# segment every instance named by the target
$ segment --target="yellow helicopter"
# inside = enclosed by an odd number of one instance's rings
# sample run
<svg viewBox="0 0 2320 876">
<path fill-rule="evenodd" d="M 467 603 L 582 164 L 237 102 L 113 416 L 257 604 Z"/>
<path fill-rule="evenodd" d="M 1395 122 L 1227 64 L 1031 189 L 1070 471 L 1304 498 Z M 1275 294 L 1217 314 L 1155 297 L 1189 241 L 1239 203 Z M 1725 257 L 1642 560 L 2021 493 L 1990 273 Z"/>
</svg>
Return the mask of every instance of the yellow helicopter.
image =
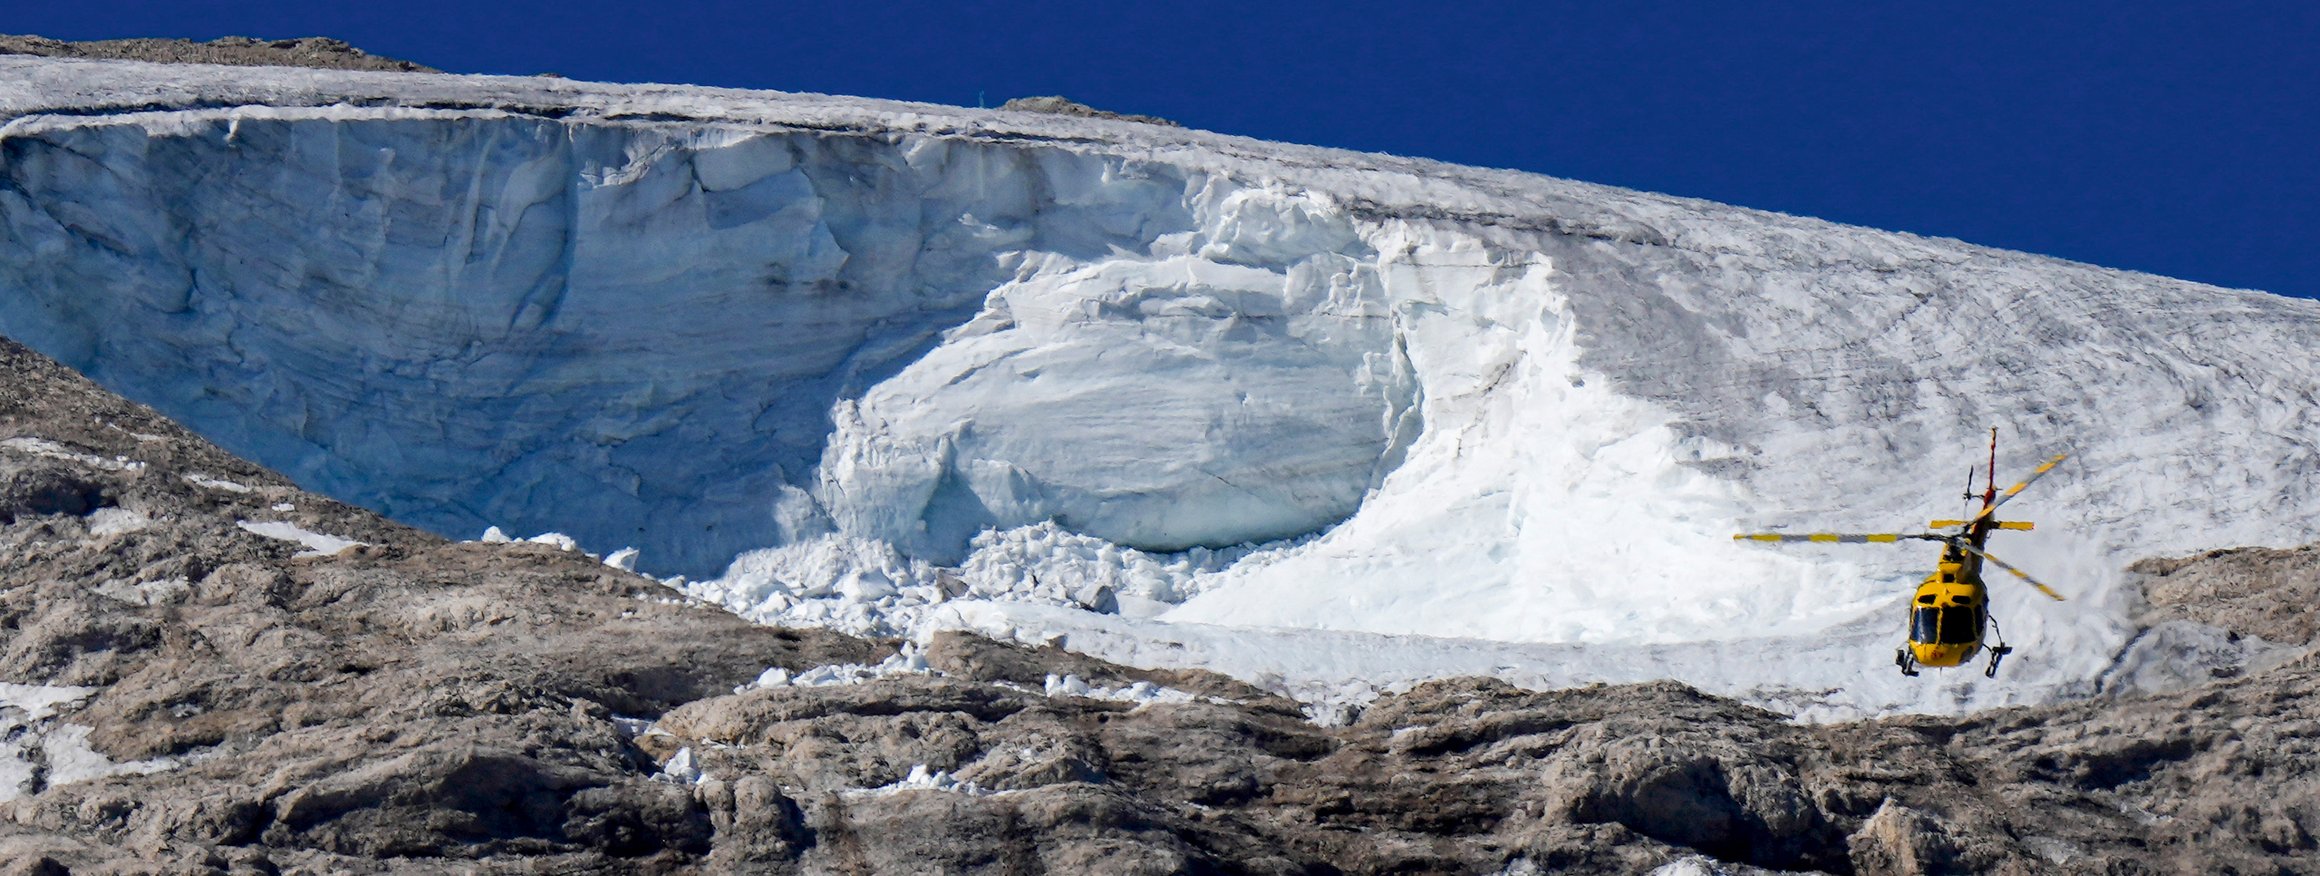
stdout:
<svg viewBox="0 0 2320 876">
<path fill-rule="evenodd" d="M 1896 651 L 1895 662 L 1905 676 L 1917 676 L 1919 666 L 1956 667 L 1972 659 L 1985 648 L 1985 628 L 1996 634 L 1984 675 L 1995 678 L 2001 659 L 2011 653 L 1988 610 L 1987 593 L 1981 572 L 1985 561 L 2014 575 L 2054 600 L 2063 600 L 2060 594 L 2019 569 L 1985 552 L 1986 538 L 1996 530 L 2030 531 L 2035 525 L 2026 521 L 2000 521 L 1993 514 L 1998 508 L 2068 458 L 2068 454 L 2056 455 L 2035 469 L 2028 477 L 2001 492 L 1994 485 L 1997 430 L 1992 428 L 1989 473 L 1979 512 L 1967 520 L 1932 520 L 1927 526 L 1948 532 L 1904 533 L 1746 533 L 1733 536 L 1736 540 L 1764 542 L 1895 543 L 1904 540 L 1939 541 L 1944 546 L 1935 571 L 1920 583 L 1910 604 L 1908 644 Z M 1974 474 L 1970 471 L 1964 498 L 1969 502 L 1978 497 L 1971 488 Z"/>
</svg>

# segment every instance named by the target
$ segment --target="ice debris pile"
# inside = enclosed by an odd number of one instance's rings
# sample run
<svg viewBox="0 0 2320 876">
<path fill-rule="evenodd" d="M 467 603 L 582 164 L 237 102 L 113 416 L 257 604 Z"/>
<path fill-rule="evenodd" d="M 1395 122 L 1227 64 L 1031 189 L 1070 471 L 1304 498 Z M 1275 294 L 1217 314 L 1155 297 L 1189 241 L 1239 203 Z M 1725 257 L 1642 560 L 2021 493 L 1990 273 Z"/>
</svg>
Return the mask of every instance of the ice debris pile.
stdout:
<svg viewBox="0 0 2320 876">
<path fill-rule="evenodd" d="M 966 557 L 953 567 L 907 556 L 885 541 L 826 534 L 797 544 L 745 553 L 719 578 L 697 582 L 672 581 L 697 597 L 745 615 L 781 624 L 831 627 L 866 635 L 908 635 L 925 628 L 932 610 L 959 599 L 1069 607 L 1139 618 L 1156 617 L 1196 594 L 1221 571 L 1258 554 L 1295 545 L 1243 546 L 1214 550 L 1198 546 L 1178 553 L 1151 553 L 1065 530 L 1053 520 L 1007 530 L 986 530 L 970 540 Z"/>
<path fill-rule="evenodd" d="M 1995 423 L 2007 472 L 2064 447 L 2077 458 L 2018 507 L 2042 527 L 2005 545 L 2004 556 L 2070 587 L 2071 611 L 2047 611 L 2004 589 L 1995 608 L 2050 660 L 2020 659 L 2016 687 L 1878 694 L 1880 706 L 1923 708 L 2052 695 L 2105 670 L 2129 635 L 2116 571 L 2130 558 L 2228 544 L 2293 544 L 2320 526 L 2311 401 L 2320 390 L 2320 305 L 1962 245 L 1553 179 L 1111 121 L 802 95 L 485 77 L 299 72 L 0 58 L 0 235 L 0 329 L 309 486 L 448 533 L 557 531 L 653 573 L 758 619 L 913 635 L 944 622 L 1049 636 L 1203 624 L 1323 632 L 1649 650 L 1651 673 L 1711 677 L 1728 641 L 1819 642 L 1762 659 L 1757 677 L 1802 679 L 1806 663 L 1882 664 L 1868 618 L 1891 606 L 1925 559 L 1903 551 L 1735 546 L 1731 531 L 1772 527 L 1904 530 L 1955 512 L 1948 495 Z"/>
</svg>

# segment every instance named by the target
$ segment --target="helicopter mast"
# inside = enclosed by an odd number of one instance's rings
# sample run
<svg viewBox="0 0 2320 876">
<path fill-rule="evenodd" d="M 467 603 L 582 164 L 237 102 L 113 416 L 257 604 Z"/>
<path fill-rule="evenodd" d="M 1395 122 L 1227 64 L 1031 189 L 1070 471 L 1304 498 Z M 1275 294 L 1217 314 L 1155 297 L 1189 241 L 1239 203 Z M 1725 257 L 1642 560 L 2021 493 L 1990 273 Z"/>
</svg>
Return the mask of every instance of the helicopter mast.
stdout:
<svg viewBox="0 0 2320 876">
<path fill-rule="evenodd" d="M 1996 503 L 1997 493 L 1994 480 L 1995 470 L 1995 453 L 1998 435 L 1998 427 L 1991 427 L 1991 435 L 1988 466 L 1985 470 L 1985 490 L 1981 497 L 1982 501 L 1982 511 L 1975 516 L 1964 534 L 1973 547 L 1978 548 L 1985 544 L 1987 535 L 1997 524 L 1990 511 Z M 1978 575 L 1979 565 L 1978 555 L 1972 565 Z"/>
<path fill-rule="evenodd" d="M 1991 427 L 1991 434 L 1989 464 L 1986 471 L 1988 479 L 1983 499 L 1985 508 L 1993 502 L 1996 496 L 1996 491 L 1994 483 L 1995 461 L 1995 451 L 1998 434 L 1998 427 Z"/>
</svg>

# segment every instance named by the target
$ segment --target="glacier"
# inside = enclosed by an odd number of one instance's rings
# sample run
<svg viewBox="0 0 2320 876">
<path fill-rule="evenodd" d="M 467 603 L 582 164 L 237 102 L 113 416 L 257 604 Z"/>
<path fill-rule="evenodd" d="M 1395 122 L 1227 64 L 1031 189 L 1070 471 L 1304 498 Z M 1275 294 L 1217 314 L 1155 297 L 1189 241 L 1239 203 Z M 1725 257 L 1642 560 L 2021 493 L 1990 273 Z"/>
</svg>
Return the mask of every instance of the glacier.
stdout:
<svg viewBox="0 0 2320 876">
<path fill-rule="evenodd" d="M 1534 686 L 1670 676 L 1806 714 L 1950 710 L 2096 693 L 2136 659 L 2123 566 L 2138 556 L 2311 540 L 2320 509 L 2313 483 L 2320 305 L 1932 239 L 1543 177 L 1119 122 L 812 95 L 499 77 L 224 68 L 0 57 L 0 330 L 307 486 L 447 534 L 560 531 L 599 551 L 634 546 L 639 567 L 760 620 L 913 636 L 948 627 L 1068 646 L 1127 663 L 1214 667 L 1322 701 L 1445 674 L 1494 674 Z M 1991 425 L 2002 428 L 2001 479 L 2063 449 L 2075 458 L 2008 510 L 2040 525 L 1992 547 L 2073 596 L 2060 606 L 2000 581 L 1995 609 L 2020 653 L 2001 678 L 1888 679 L 1903 595 L 1931 557 L 1882 547 L 1738 545 L 1731 532 L 1768 528 L 1906 531 L 1957 512 L 1956 480 L 1979 462 Z"/>
<path fill-rule="evenodd" d="M 33 256 L 9 282 L 14 305 L 36 314 L 6 327 L 99 379 L 225 437 L 228 446 L 329 492 L 443 532 L 560 528 L 592 544 L 634 543 L 661 570 L 712 573 L 741 550 L 830 529 L 887 539 L 918 554 L 952 560 L 978 530 L 1050 519 L 1120 542 L 1168 549 L 1301 534 L 1348 515 L 1358 503 L 1415 388 L 1391 354 L 1391 326 L 1349 226 L 1318 221 L 1294 199 L 1057 151 L 772 133 L 584 126 L 514 118 L 206 118 L 176 115 L 167 134 L 134 125 L 68 126 L 10 134 L 5 215 L 11 247 Z M 1054 430 L 1070 431 L 1075 453 L 1052 453 Z M 935 389 L 963 403 L 921 405 Z"/>
</svg>

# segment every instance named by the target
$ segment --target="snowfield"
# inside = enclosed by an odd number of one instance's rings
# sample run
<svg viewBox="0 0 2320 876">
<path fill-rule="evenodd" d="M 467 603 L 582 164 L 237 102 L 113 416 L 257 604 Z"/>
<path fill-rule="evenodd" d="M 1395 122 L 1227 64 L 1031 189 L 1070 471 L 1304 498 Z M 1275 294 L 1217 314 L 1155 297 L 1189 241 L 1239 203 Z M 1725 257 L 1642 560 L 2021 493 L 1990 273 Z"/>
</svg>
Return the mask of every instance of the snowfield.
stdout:
<svg viewBox="0 0 2320 876">
<path fill-rule="evenodd" d="M 559 531 L 720 604 L 760 620 L 910 636 L 959 627 L 1147 666 L 1216 668 L 1333 709 L 1428 677 L 1488 673 L 1533 687 L 1668 677 L 1810 717 L 1976 708 L 2167 684 L 2247 656 L 2189 630 L 2135 642 L 2121 568 L 2139 556 L 2312 540 L 2320 304 L 1553 178 L 1118 122 L 809 95 L 501 77 L 174 66 L 0 57 L 0 329 L 303 484 L 446 533 Z M 1999 426 L 2002 482 L 2065 449 L 2074 458 L 2006 510 L 2040 529 L 1997 538 L 1992 550 L 2071 595 L 2059 605 L 2000 578 L 1994 609 L 2017 653 L 1994 682 L 1970 670 L 1902 680 L 1889 665 L 1906 592 L 1932 559 L 1932 547 L 1736 545 L 1743 529 L 1906 531 L 1959 512 L 1959 481 L 1982 460 L 1988 427 Z"/>
</svg>

